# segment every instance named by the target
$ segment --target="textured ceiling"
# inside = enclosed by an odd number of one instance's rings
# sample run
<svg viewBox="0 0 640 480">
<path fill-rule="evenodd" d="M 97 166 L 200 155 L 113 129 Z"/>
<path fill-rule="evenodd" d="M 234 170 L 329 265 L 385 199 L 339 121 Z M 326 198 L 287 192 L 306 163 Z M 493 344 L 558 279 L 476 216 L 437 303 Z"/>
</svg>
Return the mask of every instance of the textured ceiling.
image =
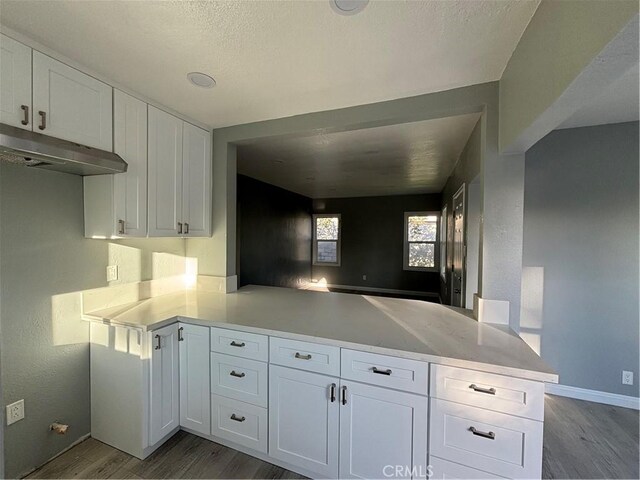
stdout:
<svg viewBox="0 0 640 480">
<path fill-rule="evenodd" d="M 634 121 L 639 121 L 640 98 L 639 67 L 637 63 L 617 80 L 605 88 L 601 94 L 597 96 L 589 103 L 585 105 L 560 125 L 559 129 L 579 127 Z"/>
<path fill-rule="evenodd" d="M 481 114 L 470 114 L 432 120 L 336 133 L 294 138 L 279 138 L 259 141 L 238 147 L 238 172 L 263 181 L 312 198 L 350 197 L 426 193 L 436 193 L 442 190 Z"/>
<path fill-rule="evenodd" d="M 371 1 L 364 11 L 354 16 L 340 16 L 333 11 L 328 0 L 306 1 L 88 1 L 49 1 L 1 0 L 0 5 L 0 22 L 128 88 L 212 127 L 219 127 L 416 95 L 499 79 L 508 60 L 540 0 L 469 0 Z M 186 74 L 191 71 L 200 71 L 213 75 L 219 83 L 213 90 L 198 89 L 187 83 Z"/>
</svg>

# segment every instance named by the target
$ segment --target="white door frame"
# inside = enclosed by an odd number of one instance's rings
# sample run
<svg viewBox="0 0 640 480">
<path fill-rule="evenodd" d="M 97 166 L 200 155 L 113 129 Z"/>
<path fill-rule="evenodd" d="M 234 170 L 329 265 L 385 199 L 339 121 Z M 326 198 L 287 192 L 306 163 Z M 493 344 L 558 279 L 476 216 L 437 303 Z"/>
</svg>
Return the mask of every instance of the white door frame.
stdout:
<svg viewBox="0 0 640 480">
<path fill-rule="evenodd" d="M 455 219 L 455 211 L 456 199 L 462 194 L 462 204 L 463 226 L 462 237 L 463 251 L 463 255 L 461 273 L 461 305 L 465 304 L 465 284 L 466 262 L 466 257 L 465 250 L 466 246 L 465 242 L 466 228 L 466 206 L 465 202 L 466 198 L 466 183 L 463 183 L 453 196 L 452 199 L 452 219 L 453 223 L 452 234 L 453 232 L 451 245 L 452 247 L 452 259 L 451 282 L 451 289 L 450 302 L 453 306 L 454 290 L 454 276 L 455 254 L 455 242 L 456 238 Z"/>
</svg>

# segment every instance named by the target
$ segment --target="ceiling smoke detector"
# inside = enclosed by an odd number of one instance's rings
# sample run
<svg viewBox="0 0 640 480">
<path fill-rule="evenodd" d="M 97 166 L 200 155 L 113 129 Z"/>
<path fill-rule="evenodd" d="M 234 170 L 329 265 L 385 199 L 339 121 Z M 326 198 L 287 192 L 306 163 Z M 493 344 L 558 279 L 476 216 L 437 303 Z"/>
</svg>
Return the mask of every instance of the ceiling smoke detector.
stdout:
<svg viewBox="0 0 640 480">
<path fill-rule="evenodd" d="M 355 15 L 363 10 L 368 4 L 370 0 L 330 0 L 331 7 L 337 14 L 348 16 Z"/>
<path fill-rule="evenodd" d="M 198 87 L 203 88 L 212 88 L 217 84 L 213 77 L 200 72 L 191 72 L 187 74 L 187 78 L 189 82 Z"/>
</svg>

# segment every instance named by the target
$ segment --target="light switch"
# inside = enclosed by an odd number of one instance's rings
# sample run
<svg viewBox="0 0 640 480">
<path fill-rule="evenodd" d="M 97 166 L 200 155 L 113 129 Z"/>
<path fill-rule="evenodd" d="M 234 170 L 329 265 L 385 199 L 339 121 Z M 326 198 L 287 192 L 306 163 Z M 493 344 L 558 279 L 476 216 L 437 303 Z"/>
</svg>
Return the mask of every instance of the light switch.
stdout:
<svg viewBox="0 0 640 480">
<path fill-rule="evenodd" d="M 107 282 L 111 282 L 119 280 L 118 279 L 118 266 L 116 265 L 109 265 L 111 266 L 107 266 L 106 273 L 107 271 Z"/>
</svg>

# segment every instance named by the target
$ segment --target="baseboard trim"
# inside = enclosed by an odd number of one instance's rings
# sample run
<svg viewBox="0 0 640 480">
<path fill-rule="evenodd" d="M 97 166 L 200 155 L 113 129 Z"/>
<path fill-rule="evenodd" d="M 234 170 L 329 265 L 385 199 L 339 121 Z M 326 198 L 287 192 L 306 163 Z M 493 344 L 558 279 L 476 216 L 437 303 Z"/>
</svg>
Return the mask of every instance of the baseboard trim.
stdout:
<svg viewBox="0 0 640 480">
<path fill-rule="evenodd" d="M 327 284 L 326 287 L 329 288 L 333 288 L 351 290 L 366 292 L 377 293 L 404 294 L 408 295 L 425 297 L 432 298 L 436 298 L 440 299 L 439 293 L 432 292 L 416 291 L 408 290 L 392 289 L 372 287 L 360 286 L 341 285 L 335 284 Z"/>
<path fill-rule="evenodd" d="M 545 392 L 549 394 L 589 401 L 605 404 L 640 410 L 640 398 L 630 396 L 599 391 L 558 384 L 545 384 Z"/>
<path fill-rule="evenodd" d="M 77 439 L 72 443 L 56 454 L 41 464 L 25 473 L 19 475 L 18 478 L 22 479 L 26 477 L 35 471 L 53 460 L 66 452 L 77 445 L 91 437 L 91 432 L 83 435 Z M 0 476 L 4 474 L 4 472 L 0 472 Z"/>
</svg>

